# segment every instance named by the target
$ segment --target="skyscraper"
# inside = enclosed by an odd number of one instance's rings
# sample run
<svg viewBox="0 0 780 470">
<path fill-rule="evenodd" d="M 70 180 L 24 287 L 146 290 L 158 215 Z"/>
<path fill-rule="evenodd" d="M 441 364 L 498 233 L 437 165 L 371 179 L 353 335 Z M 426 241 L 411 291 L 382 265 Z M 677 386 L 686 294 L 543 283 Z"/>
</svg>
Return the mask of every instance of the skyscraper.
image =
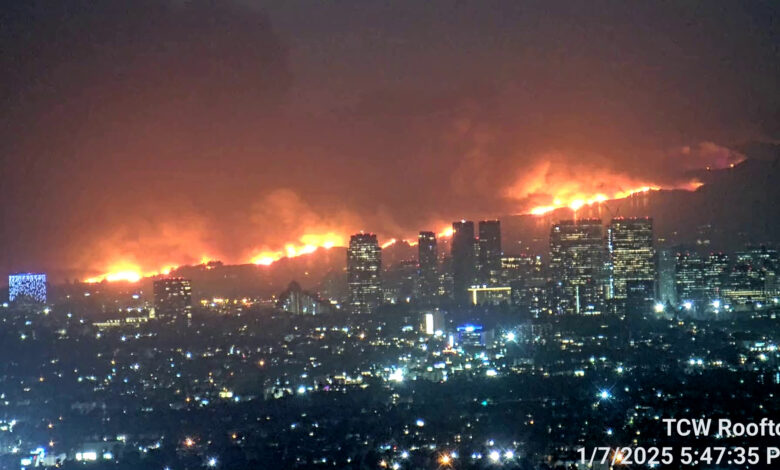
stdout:
<svg viewBox="0 0 780 470">
<path fill-rule="evenodd" d="M 191 288 L 191 283 L 189 279 L 179 278 L 166 278 L 153 281 L 153 286 L 155 313 L 156 317 L 168 322 L 178 322 L 183 320 L 188 326 L 191 321 L 192 315 Z"/>
<path fill-rule="evenodd" d="M 347 251 L 347 279 L 349 294 L 348 302 L 350 310 L 354 313 L 370 313 L 382 302 L 381 276 L 381 250 L 375 234 L 361 234 L 351 235 L 349 247 Z"/>
<path fill-rule="evenodd" d="M 476 269 L 475 248 L 476 242 L 474 228 L 474 222 L 462 220 L 452 224 L 453 228 L 453 232 L 451 248 L 453 280 L 453 298 L 457 304 L 464 305 L 470 302 L 468 289 L 476 280 Z"/>
<path fill-rule="evenodd" d="M 677 254 L 677 259 L 675 273 L 675 282 L 678 302 L 702 301 L 706 296 L 706 287 L 704 281 L 704 262 L 700 256 L 694 252 L 682 252 Z"/>
<path fill-rule="evenodd" d="M 653 220 L 649 218 L 616 218 L 611 221 L 608 231 L 608 243 L 611 265 L 611 285 L 612 295 L 615 299 L 624 300 L 628 297 L 626 283 L 630 281 L 647 281 L 654 283 L 656 279 L 656 273 L 655 254 L 653 242 Z"/>
<path fill-rule="evenodd" d="M 658 297 L 661 302 L 677 305 L 677 293 L 675 283 L 676 261 L 676 252 L 669 248 L 661 248 L 657 250 L 658 282 Z"/>
<path fill-rule="evenodd" d="M 606 253 L 603 227 L 599 219 L 583 219 L 562 221 L 552 226 L 550 237 L 550 268 L 555 286 L 553 294 L 557 301 L 557 309 L 558 313 L 594 314 L 602 312 L 606 278 L 605 273 Z"/>
<path fill-rule="evenodd" d="M 45 303 L 47 299 L 47 278 L 46 274 L 38 273 L 18 273 L 9 275 L 8 279 L 9 287 L 9 302 L 25 299 L 35 302 Z"/>
<path fill-rule="evenodd" d="M 479 222 L 479 238 L 478 242 L 479 250 L 478 256 L 479 262 L 479 280 L 483 284 L 496 286 L 500 282 L 501 272 L 501 259 L 502 255 L 500 222 L 497 220 L 485 220 Z"/>
<path fill-rule="evenodd" d="M 704 270 L 703 277 L 707 297 L 710 299 L 717 299 L 721 297 L 727 285 L 730 263 L 728 255 L 720 252 L 709 253 L 709 256 L 704 260 L 703 265 Z"/>
<path fill-rule="evenodd" d="M 438 291 L 438 275 L 437 271 L 438 257 L 436 236 L 434 232 L 421 231 L 418 237 L 418 294 L 419 300 L 425 303 L 429 303 L 433 301 L 437 295 Z"/>
</svg>

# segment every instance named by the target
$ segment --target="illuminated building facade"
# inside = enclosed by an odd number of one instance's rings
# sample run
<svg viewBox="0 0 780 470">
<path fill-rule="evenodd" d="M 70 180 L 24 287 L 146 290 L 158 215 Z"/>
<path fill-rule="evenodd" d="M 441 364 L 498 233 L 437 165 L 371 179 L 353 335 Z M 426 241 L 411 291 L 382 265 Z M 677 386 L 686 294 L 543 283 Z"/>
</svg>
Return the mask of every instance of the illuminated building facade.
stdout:
<svg viewBox="0 0 780 470">
<path fill-rule="evenodd" d="M 27 299 L 35 302 L 45 303 L 47 299 L 47 278 L 46 274 L 40 273 L 18 273 L 9 275 L 8 281 L 9 283 L 9 302 L 17 300 Z"/>
<path fill-rule="evenodd" d="M 435 310 L 423 312 L 421 320 L 421 331 L 426 335 L 443 334 L 446 330 L 446 324 L 443 312 L 442 312 L 437 309 Z"/>
<path fill-rule="evenodd" d="M 479 222 L 478 255 L 479 280 L 481 284 L 492 286 L 500 284 L 502 251 L 500 222 L 497 220 L 484 220 Z"/>
<path fill-rule="evenodd" d="M 381 287 L 381 250 L 375 234 L 361 234 L 351 236 L 347 254 L 347 265 L 348 303 L 350 310 L 354 313 L 371 313 L 382 301 L 383 295 Z"/>
<path fill-rule="evenodd" d="M 599 219 L 583 219 L 562 221 L 552 226 L 550 237 L 550 270 L 555 283 L 553 296 L 556 303 L 556 312 L 566 314 L 602 314 L 604 294 L 606 286 L 606 263 L 607 259 L 603 227 Z"/>
<path fill-rule="evenodd" d="M 510 303 L 512 288 L 507 286 L 473 286 L 468 289 L 472 305 L 496 305 L 502 303 Z"/>
<path fill-rule="evenodd" d="M 710 253 L 704 261 L 703 266 L 703 275 L 704 289 L 708 298 L 715 299 L 722 297 L 724 290 L 727 286 L 730 264 L 729 255 L 722 253 Z"/>
<path fill-rule="evenodd" d="M 189 279 L 179 278 L 166 278 L 153 281 L 153 286 L 155 313 L 155 317 L 170 323 L 175 322 L 183 321 L 187 324 L 191 323 L 192 313 L 192 305 L 191 282 Z"/>
<path fill-rule="evenodd" d="M 474 227 L 474 222 L 462 220 L 452 224 L 453 230 L 451 249 L 453 281 L 453 298 L 457 304 L 465 305 L 470 302 L 468 290 L 476 281 L 476 255 L 475 251 L 476 243 Z"/>
<path fill-rule="evenodd" d="M 540 255 L 504 255 L 501 260 L 502 269 L 501 284 L 512 288 L 512 304 L 518 307 L 521 311 L 526 312 L 535 318 L 539 317 L 550 310 L 550 291 L 545 271 L 545 266 Z"/>
<path fill-rule="evenodd" d="M 613 298 L 623 300 L 627 298 L 627 281 L 648 281 L 655 283 L 656 276 L 655 254 L 653 240 L 653 220 L 649 218 L 616 218 L 611 221 L 608 230 L 608 246 L 611 264 L 611 292 Z"/>
<path fill-rule="evenodd" d="M 430 303 L 437 297 L 438 291 L 438 255 L 436 234 L 433 232 L 423 231 L 418 234 L 418 299 L 424 303 Z"/>
<path fill-rule="evenodd" d="M 678 302 L 701 301 L 706 297 L 706 288 L 704 282 L 704 261 L 697 253 L 689 251 L 685 251 L 677 254 L 675 274 L 675 280 Z"/>
</svg>

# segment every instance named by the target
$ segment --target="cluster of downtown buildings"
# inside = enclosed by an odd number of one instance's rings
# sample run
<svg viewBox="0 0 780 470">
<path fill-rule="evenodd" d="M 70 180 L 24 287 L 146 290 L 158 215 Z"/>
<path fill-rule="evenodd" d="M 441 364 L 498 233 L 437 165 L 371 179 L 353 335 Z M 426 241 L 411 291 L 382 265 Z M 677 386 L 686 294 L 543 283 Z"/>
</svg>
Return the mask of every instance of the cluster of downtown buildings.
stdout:
<svg viewBox="0 0 780 470">
<path fill-rule="evenodd" d="M 535 319 L 550 315 L 579 315 L 687 312 L 700 313 L 736 311 L 777 304 L 779 263 L 777 250 L 764 246 L 750 246 L 735 253 L 703 252 L 681 246 L 667 247 L 654 233 L 653 218 L 614 218 L 606 225 L 599 219 L 561 220 L 550 227 L 548 253 L 506 253 L 502 246 L 501 223 L 497 220 L 452 222 L 452 236 L 439 237 L 432 231 L 420 231 L 417 242 L 417 258 L 386 266 L 382 262 L 382 248 L 375 234 L 361 233 L 351 236 L 346 258 L 346 295 L 306 291 L 296 282 L 278 296 L 276 304 L 283 310 L 298 314 L 317 314 L 340 310 L 358 314 L 370 313 L 385 304 L 405 302 L 424 308 L 455 308 L 491 304 L 507 304 Z M 156 317 L 162 320 L 190 322 L 192 311 L 191 280 L 179 277 L 156 278 L 153 285 L 154 309 L 140 321 Z M 22 273 L 9 275 L 9 302 L 25 298 L 40 303 L 47 303 L 47 280 L 45 274 Z"/>
<path fill-rule="evenodd" d="M 614 218 L 606 225 L 599 219 L 564 220 L 550 226 L 549 252 L 545 254 L 512 254 L 503 252 L 500 221 L 494 220 L 475 222 L 463 220 L 452 223 L 452 237 L 443 240 L 449 247 L 449 253 L 442 253 L 435 232 L 421 231 L 418 238 L 418 256 L 415 269 L 383 283 L 382 250 L 375 235 L 362 233 L 351 236 L 347 255 L 348 309 L 355 313 L 370 313 L 383 303 L 412 299 L 419 304 L 432 306 L 449 305 L 459 306 L 508 303 L 538 318 L 547 314 L 659 313 L 680 310 L 717 312 L 745 308 L 760 308 L 765 303 L 777 303 L 778 288 L 777 273 L 780 266 L 776 250 L 764 246 L 750 247 L 731 255 L 720 253 L 701 254 L 683 247 L 659 247 L 654 232 L 652 218 Z M 406 292 L 409 296 L 397 295 L 399 291 Z M 389 275 L 394 266 L 383 272 Z"/>
</svg>

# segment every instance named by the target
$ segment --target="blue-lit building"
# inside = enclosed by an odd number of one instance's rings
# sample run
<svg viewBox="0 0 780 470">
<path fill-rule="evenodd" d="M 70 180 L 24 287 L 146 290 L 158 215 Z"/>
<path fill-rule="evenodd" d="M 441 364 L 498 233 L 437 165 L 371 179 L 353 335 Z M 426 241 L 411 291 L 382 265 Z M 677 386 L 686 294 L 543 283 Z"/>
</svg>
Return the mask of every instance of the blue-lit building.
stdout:
<svg viewBox="0 0 780 470">
<path fill-rule="evenodd" d="M 493 340 L 493 330 L 485 330 L 482 325 L 472 324 L 468 323 L 459 326 L 456 328 L 457 334 L 457 344 L 462 346 L 473 347 L 480 347 L 485 346 Z"/>
<path fill-rule="evenodd" d="M 40 273 L 19 273 L 9 275 L 9 302 L 25 299 L 31 300 L 36 302 L 45 303 L 47 299 L 47 278 L 46 274 Z"/>
</svg>

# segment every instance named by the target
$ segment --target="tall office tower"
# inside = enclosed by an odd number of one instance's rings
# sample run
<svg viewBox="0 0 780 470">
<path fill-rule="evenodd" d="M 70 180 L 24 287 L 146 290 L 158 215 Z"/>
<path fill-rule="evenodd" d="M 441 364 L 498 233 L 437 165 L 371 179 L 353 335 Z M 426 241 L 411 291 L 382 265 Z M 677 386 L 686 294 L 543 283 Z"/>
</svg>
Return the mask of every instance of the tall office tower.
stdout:
<svg viewBox="0 0 780 470">
<path fill-rule="evenodd" d="M 490 286 L 494 286 L 500 284 L 501 270 L 501 261 L 502 255 L 500 222 L 496 220 L 479 221 L 478 257 L 479 273 L 479 279 L 480 283 Z"/>
<path fill-rule="evenodd" d="M 155 313 L 156 317 L 168 322 L 178 322 L 183 320 L 189 326 L 192 316 L 191 283 L 189 279 L 179 278 L 165 278 L 154 281 L 153 286 Z"/>
<path fill-rule="evenodd" d="M 562 221 L 552 226 L 550 237 L 550 268 L 555 286 L 553 294 L 557 301 L 557 312 L 571 314 L 592 314 L 603 313 L 604 295 L 607 286 L 606 267 L 607 258 L 603 227 L 599 219 L 583 219 Z"/>
<path fill-rule="evenodd" d="M 649 280 L 631 279 L 626 281 L 625 286 L 626 291 L 625 304 L 625 313 L 632 316 L 649 314 L 653 311 L 653 307 L 655 298 L 655 281 Z"/>
<path fill-rule="evenodd" d="M 658 282 L 658 297 L 661 302 L 677 305 L 677 296 L 675 280 L 676 264 L 677 256 L 674 250 L 667 248 L 661 248 L 657 250 Z"/>
<path fill-rule="evenodd" d="M 347 280 L 349 295 L 348 303 L 350 310 L 354 313 L 370 313 L 381 304 L 383 296 L 381 285 L 381 250 L 375 234 L 361 234 L 351 235 L 347 256 Z"/>
<path fill-rule="evenodd" d="M 727 284 L 730 264 L 728 255 L 721 253 L 712 253 L 703 261 L 703 279 L 706 296 L 711 299 L 717 299 L 721 297 Z"/>
<path fill-rule="evenodd" d="M 706 288 L 704 282 L 704 263 L 700 256 L 694 252 L 685 251 L 677 254 L 675 274 L 675 280 L 678 302 L 683 302 L 702 301 L 706 296 Z"/>
<path fill-rule="evenodd" d="M 541 255 L 522 254 L 513 256 L 509 255 L 501 256 L 502 268 L 501 285 L 512 287 L 512 303 L 519 308 L 522 312 L 526 312 L 535 318 L 539 318 L 542 314 L 547 313 L 550 307 L 549 302 L 548 281 Z"/>
<path fill-rule="evenodd" d="M 608 231 L 608 244 L 611 266 L 611 281 L 612 297 L 624 301 L 627 297 L 626 282 L 631 281 L 649 281 L 655 284 L 656 274 L 655 253 L 653 243 L 653 220 L 649 218 L 616 218 L 611 221 Z"/>
<path fill-rule="evenodd" d="M 9 303 L 18 300 L 26 300 L 34 302 L 45 303 L 47 299 L 47 279 L 46 274 L 40 273 L 19 273 L 9 275 L 8 279 L 9 289 Z"/>
<path fill-rule="evenodd" d="M 778 256 L 778 252 L 774 249 L 763 246 L 748 246 L 745 250 L 735 253 L 733 266 L 728 278 L 728 291 L 725 296 L 733 303 L 742 304 L 749 302 L 760 302 L 777 297 L 780 286 L 778 282 L 778 274 L 780 274 L 780 260 Z"/>
<path fill-rule="evenodd" d="M 438 291 L 438 257 L 436 236 L 434 232 L 421 231 L 418 236 L 418 296 L 420 301 L 424 303 L 430 303 L 437 297 Z"/>
<path fill-rule="evenodd" d="M 457 304 L 465 305 L 470 302 L 468 288 L 475 284 L 476 280 L 475 237 L 474 222 L 462 220 L 458 222 L 453 222 L 453 232 L 451 248 L 453 280 L 453 298 Z"/>
</svg>

